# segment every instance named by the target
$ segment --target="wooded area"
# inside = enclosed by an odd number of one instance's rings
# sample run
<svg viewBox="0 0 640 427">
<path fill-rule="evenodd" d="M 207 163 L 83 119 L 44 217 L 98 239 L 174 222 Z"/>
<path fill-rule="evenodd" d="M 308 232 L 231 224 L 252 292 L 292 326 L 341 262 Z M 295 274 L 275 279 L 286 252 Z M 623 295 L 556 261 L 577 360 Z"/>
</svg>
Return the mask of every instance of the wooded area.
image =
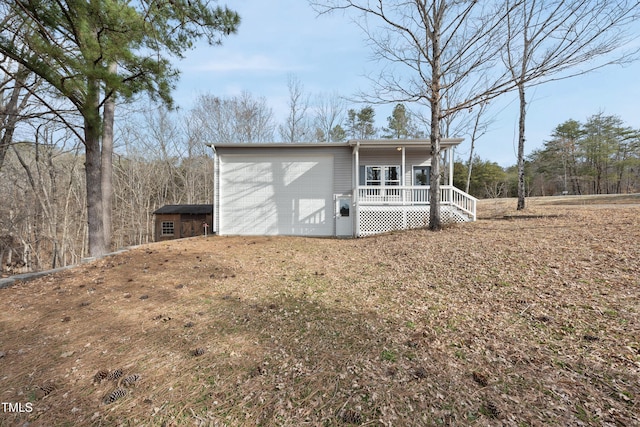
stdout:
<svg viewBox="0 0 640 427">
<path fill-rule="evenodd" d="M 640 130 L 628 127 L 617 116 L 606 116 L 601 112 L 590 117 L 583 123 L 573 120 L 569 120 L 557 126 L 543 148 L 535 151 L 529 156 L 530 166 L 534 178 L 532 184 L 539 195 L 546 195 L 562 193 L 579 195 L 584 194 L 634 193 L 640 191 Z"/>
<path fill-rule="evenodd" d="M 86 204 L 84 168 L 84 157 L 78 143 L 68 142 L 64 129 L 56 128 L 54 123 L 38 126 L 37 143 L 25 142 L 12 144 L 0 174 L 0 193 L 4 201 L 0 207 L 0 226 L 3 238 L 0 250 L 6 266 L 14 272 L 75 264 L 88 255 Z M 212 199 L 212 160 L 204 144 L 190 144 L 186 132 L 166 110 L 160 110 L 156 116 L 147 115 L 119 132 L 113 161 L 114 177 L 113 226 L 112 249 L 153 241 L 153 211 L 166 203 L 209 203 Z"/>
<path fill-rule="evenodd" d="M 170 111 L 163 107 L 149 108 L 138 103 L 122 108 L 127 120 L 119 120 L 120 126 L 115 135 L 113 169 L 112 249 L 145 243 L 153 241 L 153 211 L 166 204 L 206 204 L 212 202 L 213 166 L 212 154 L 204 142 L 250 141 L 267 142 L 282 139 L 289 131 L 285 124 L 280 125 L 280 135 L 276 136 L 277 122 L 265 99 L 245 93 L 238 96 L 219 98 L 209 94 L 200 95 L 189 112 Z M 88 255 L 86 199 L 84 165 L 85 159 L 81 145 L 65 125 L 44 113 L 34 117 L 22 116 L 13 142 L 6 145 L 6 154 L 0 173 L 0 196 L 5 202 L 0 205 L 0 257 L 5 272 L 16 273 L 75 264 Z M 314 100 L 320 107 L 311 109 L 309 100 L 305 108 L 309 110 L 296 125 L 316 136 L 316 141 L 324 141 L 323 125 L 331 124 L 332 140 L 339 141 L 357 137 L 371 138 L 386 132 L 405 132 L 411 122 L 403 108 L 398 108 L 402 113 L 394 114 L 395 120 L 403 120 L 401 125 L 389 118 L 390 128 L 376 129 L 374 108 L 348 109 L 338 96 L 323 95 Z M 42 107 L 26 93 L 21 98 L 29 109 L 35 111 Z"/>
</svg>

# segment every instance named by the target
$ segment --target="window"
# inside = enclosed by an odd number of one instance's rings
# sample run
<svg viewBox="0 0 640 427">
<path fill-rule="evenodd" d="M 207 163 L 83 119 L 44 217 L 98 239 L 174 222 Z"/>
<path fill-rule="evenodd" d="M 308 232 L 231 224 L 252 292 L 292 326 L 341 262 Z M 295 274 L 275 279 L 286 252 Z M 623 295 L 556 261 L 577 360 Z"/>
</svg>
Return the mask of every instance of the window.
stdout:
<svg viewBox="0 0 640 427">
<path fill-rule="evenodd" d="M 339 201 L 339 212 L 341 217 L 349 217 L 350 215 L 350 207 L 351 199 L 349 198 L 340 198 Z"/>
<path fill-rule="evenodd" d="M 172 221 L 163 221 L 161 225 L 161 235 L 164 236 L 170 236 L 174 235 L 174 222 Z"/>
<path fill-rule="evenodd" d="M 377 186 L 381 185 L 381 166 L 366 166 L 366 180 L 365 185 L 370 186 Z"/>
<path fill-rule="evenodd" d="M 400 166 L 366 166 L 365 185 L 370 186 L 396 186 L 400 185 L 400 180 L 401 170 Z"/>
<path fill-rule="evenodd" d="M 425 186 L 430 185 L 430 172 L 431 166 L 413 166 L 413 186 Z"/>
</svg>

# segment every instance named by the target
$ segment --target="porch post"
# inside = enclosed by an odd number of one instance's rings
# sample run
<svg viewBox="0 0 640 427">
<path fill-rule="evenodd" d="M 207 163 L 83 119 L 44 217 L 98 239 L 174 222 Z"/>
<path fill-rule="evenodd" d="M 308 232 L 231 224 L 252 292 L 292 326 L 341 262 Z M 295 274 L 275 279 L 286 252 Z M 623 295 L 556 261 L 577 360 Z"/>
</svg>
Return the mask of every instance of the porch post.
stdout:
<svg viewBox="0 0 640 427">
<path fill-rule="evenodd" d="M 405 186 L 406 182 L 406 155 L 405 148 L 404 144 L 401 148 L 402 157 L 401 174 L 401 178 L 402 206 L 403 204 L 402 211 L 402 219 L 403 223 L 402 228 L 405 229 L 407 228 L 407 209 L 405 208 L 406 204 L 407 197 L 407 190 Z"/>
<path fill-rule="evenodd" d="M 400 181 L 400 185 L 405 186 L 405 175 L 407 172 L 407 170 L 405 168 L 406 156 L 404 151 L 405 147 L 403 145 L 402 150 L 402 178 Z"/>
<path fill-rule="evenodd" d="M 448 163 L 449 175 L 448 180 L 449 188 L 448 193 L 449 203 L 453 203 L 453 150 L 453 146 L 452 146 L 447 149 L 448 158 Z"/>
<path fill-rule="evenodd" d="M 454 165 L 453 160 L 454 148 L 453 146 L 448 149 L 449 163 L 449 185 L 453 185 L 453 179 Z"/>
<path fill-rule="evenodd" d="M 360 222 L 359 199 L 359 146 L 360 142 L 358 140 L 353 150 L 354 159 L 353 182 L 355 184 L 353 192 L 353 199 L 355 214 L 355 224 L 354 235 L 359 238 L 360 232 L 359 234 L 360 228 L 359 229 Z"/>
<path fill-rule="evenodd" d="M 404 205 L 405 204 L 406 198 L 406 191 L 404 187 L 405 187 L 406 183 L 406 157 L 405 148 L 406 147 L 402 146 L 401 153 L 402 153 L 401 176 L 402 196 L 402 200 Z"/>
</svg>

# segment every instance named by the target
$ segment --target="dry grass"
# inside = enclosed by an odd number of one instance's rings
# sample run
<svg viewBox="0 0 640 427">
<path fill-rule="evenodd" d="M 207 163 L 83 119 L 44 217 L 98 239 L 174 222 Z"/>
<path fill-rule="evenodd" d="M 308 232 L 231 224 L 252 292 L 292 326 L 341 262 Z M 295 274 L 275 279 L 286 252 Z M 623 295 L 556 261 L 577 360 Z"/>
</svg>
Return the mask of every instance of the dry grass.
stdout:
<svg viewBox="0 0 640 427">
<path fill-rule="evenodd" d="M 587 207 L 594 208 L 629 207 L 640 207 L 640 193 L 636 194 L 591 195 L 577 196 L 573 195 L 545 197 L 530 197 L 526 199 L 526 206 L 529 208 L 534 208 L 547 207 L 541 211 L 547 216 L 553 214 L 553 206 L 562 206 L 566 208 L 572 208 Z M 478 216 L 481 218 L 495 218 L 504 215 L 513 216 L 511 215 L 525 216 L 530 214 L 529 210 L 518 212 L 513 211 L 517 204 L 517 198 L 496 198 L 492 199 L 483 199 L 478 201 Z"/>
<path fill-rule="evenodd" d="M 22 425 L 168 426 L 177 425 L 483 425 L 536 426 L 595 425 L 627 426 L 640 424 L 640 207 L 584 208 L 534 205 L 522 214 L 505 209 L 493 218 L 448 228 L 441 232 L 407 231 L 357 240 L 213 237 L 154 244 L 0 291 L 4 309 L 0 315 L 0 389 L 3 402 L 33 402 L 32 413 L 0 413 L 0 425 Z M 117 370 L 123 371 L 120 379 L 107 379 Z M 123 381 L 135 373 L 137 381 Z"/>
</svg>

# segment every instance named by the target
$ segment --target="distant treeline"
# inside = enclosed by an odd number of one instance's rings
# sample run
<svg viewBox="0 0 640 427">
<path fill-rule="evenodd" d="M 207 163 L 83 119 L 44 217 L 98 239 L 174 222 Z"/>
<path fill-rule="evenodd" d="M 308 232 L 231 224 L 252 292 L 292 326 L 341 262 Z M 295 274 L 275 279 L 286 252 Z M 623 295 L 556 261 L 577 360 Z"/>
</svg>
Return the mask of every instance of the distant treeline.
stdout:
<svg viewBox="0 0 640 427">
<path fill-rule="evenodd" d="M 528 196 L 604 194 L 635 193 L 640 192 L 640 131 L 624 125 L 620 118 L 599 113 L 588 118 L 585 123 L 569 120 L 557 126 L 542 148 L 534 151 L 526 158 L 525 179 Z M 496 163 L 482 160 L 475 156 L 471 165 L 472 173 L 468 192 L 478 198 L 499 197 L 514 197 L 517 193 L 517 171 L 515 166 L 503 168 Z M 454 181 L 455 185 L 464 190 L 466 183 L 469 164 L 456 161 Z"/>
</svg>

